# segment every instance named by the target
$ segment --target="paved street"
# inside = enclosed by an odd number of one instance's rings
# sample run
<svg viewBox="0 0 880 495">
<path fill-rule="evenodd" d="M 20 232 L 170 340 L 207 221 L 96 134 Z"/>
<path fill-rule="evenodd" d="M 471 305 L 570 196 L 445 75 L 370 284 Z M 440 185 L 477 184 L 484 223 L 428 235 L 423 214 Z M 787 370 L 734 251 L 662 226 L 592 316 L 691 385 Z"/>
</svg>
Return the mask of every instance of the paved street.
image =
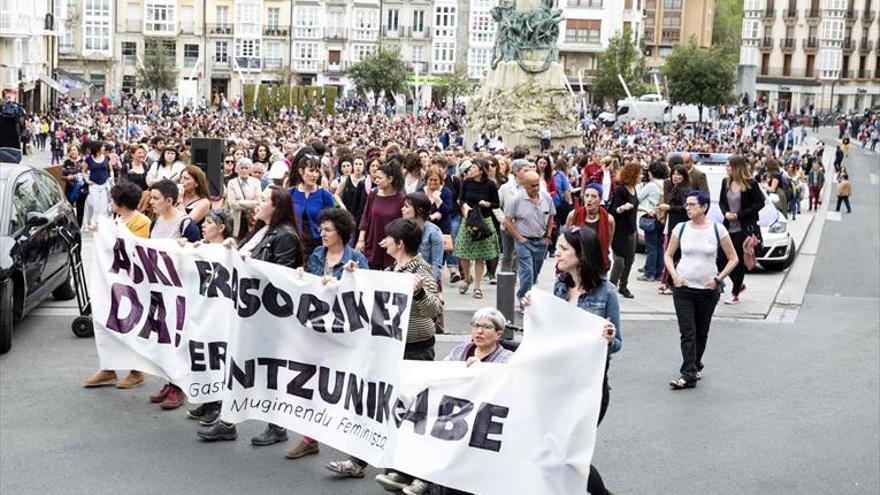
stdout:
<svg viewBox="0 0 880 495">
<path fill-rule="evenodd" d="M 794 323 L 731 317 L 714 321 L 709 341 L 704 379 L 696 389 L 672 393 L 665 383 L 676 377 L 680 359 L 676 321 L 664 317 L 658 321 L 623 316 L 624 346 L 611 365 L 612 396 L 607 418 L 600 428 L 594 462 L 616 494 L 880 494 L 880 221 L 880 157 L 855 148 L 847 163 L 853 184 L 852 214 L 822 213 L 814 220 L 796 264 L 781 284 L 791 292 L 802 279 L 803 305 L 791 304 Z M 137 390 L 81 389 L 80 382 L 95 370 L 98 362 L 92 339 L 76 339 L 70 331 L 70 316 L 43 309 L 18 326 L 11 352 L 0 358 L 0 494 L 152 494 L 164 490 L 182 493 L 385 494 L 372 480 L 333 480 L 322 464 L 341 455 L 326 447 L 320 455 L 291 462 L 281 456 L 286 446 L 251 448 L 249 438 L 264 426 L 254 421 L 240 426 L 238 441 L 208 445 L 195 440 L 196 424 L 179 411 L 164 412 L 146 399 L 161 384 L 155 378 Z M 448 327 L 463 330 L 468 314 L 464 307 L 450 313 Z M 837 135 L 829 129 L 820 134 L 830 144 Z M 453 344 L 440 343 L 437 355 L 444 355 Z M 495 299 L 487 293 L 485 302 L 490 305 Z"/>
</svg>

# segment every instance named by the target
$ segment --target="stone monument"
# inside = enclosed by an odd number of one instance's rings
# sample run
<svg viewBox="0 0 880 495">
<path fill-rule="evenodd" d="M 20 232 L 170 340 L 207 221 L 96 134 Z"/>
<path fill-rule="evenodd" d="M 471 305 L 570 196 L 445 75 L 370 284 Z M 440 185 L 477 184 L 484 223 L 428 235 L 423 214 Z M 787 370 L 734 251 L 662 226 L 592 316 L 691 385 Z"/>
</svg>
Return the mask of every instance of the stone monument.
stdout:
<svg viewBox="0 0 880 495">
<path fill-rule="evenodd" d="M 503 0 L 502 5 L 493 8 L 491 14 L 498 27 L 492 63 L 477 95 L 469 103 L 469 123 L 466 138 L 470 145 L 482 135 L 491 132 L 501 136 L 506 147 L 511 148 L 518 145 L 527 145 L 533 151 L 537 151 L 543 131 L 549 128 L 553 147 L 582 144 L 582 134 L 578 129 L 578 102 L 570 93 L 562 64 L 558 62 L 558 49 L 556 45 L 559 34 L 559 26 L 563 19 L 561 10 L 552 8 L 553 0 Z"/>
</svg>

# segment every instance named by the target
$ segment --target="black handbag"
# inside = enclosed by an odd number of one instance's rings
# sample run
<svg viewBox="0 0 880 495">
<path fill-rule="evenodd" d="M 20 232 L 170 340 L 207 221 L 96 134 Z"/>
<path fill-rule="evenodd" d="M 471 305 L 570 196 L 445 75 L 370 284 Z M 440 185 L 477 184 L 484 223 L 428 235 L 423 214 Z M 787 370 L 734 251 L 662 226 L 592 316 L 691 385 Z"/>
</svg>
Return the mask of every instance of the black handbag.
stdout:
<svg viewBox="0 0 880 495">
<path fill-rule="evenodd" d="M 482 215 L 479 208 L 474 207 L 469 213 L 465 225 L 466 231 L 472 241 L 479 241 L 491 237 L 492 232 Z"/>
</svg>

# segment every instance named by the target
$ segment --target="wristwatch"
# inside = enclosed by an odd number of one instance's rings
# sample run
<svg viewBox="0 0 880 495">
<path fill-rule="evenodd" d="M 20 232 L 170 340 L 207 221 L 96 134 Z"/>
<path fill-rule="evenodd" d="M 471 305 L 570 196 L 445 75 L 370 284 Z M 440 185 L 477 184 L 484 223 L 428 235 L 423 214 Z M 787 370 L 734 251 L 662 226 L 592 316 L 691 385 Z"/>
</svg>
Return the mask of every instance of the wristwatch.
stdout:
<svg viewBox="0 0 880 495">
<path fill-rule="evenodd" d="M 717 284 L 715 285 L 721 285 L 721 280 L 716 276 L 717 277 L 713 277 L 713 281 Z"/>
</svg>

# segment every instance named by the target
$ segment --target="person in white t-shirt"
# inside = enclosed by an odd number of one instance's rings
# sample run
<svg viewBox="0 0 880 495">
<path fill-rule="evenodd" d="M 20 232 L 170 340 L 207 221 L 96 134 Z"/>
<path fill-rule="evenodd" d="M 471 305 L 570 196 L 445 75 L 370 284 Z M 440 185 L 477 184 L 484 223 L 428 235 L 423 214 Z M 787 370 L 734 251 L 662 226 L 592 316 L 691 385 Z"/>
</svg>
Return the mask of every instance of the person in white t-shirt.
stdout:
<svg viewBox="0 0 880 495">
<path fill-rule="evenodd" d="M 729 275 L 739 261 L 727 230 L 722 224 L 715 223 L 706 217 L 710 204 L 709 193 L 695 189 L 686 197 L 685 208 L 690 220 L 679 224 L 670 234 L 664 261 L 674 285 L 673 299 L 680 331 L 680 341 L 682 356 L 681 377 L 670 382 L 670 388 L 677 390 L 696 387 L 697 380 L 702 378 L 702 357 L 705 350 L 711 320 L 723 286 L 722 280 Z M 716 265 L 716 257 L 720 246 L 728 260 L 720 274 Z M 676 266 L 672 256 L 681 248 L 681 258 Z"/>
</svg>

